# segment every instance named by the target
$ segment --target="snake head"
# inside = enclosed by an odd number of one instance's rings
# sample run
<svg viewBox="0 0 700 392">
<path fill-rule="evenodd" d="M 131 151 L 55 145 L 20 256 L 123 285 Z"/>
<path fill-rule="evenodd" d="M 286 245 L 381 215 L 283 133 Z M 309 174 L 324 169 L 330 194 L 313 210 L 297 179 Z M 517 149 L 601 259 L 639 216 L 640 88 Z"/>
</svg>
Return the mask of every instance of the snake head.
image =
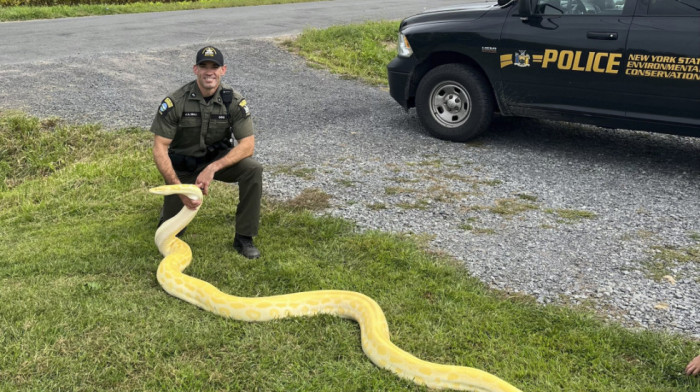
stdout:
<svg viewBox="0 0 700 392">
<path fill-rule="evenodd" d="M 165 185 L 157 187 L 151 188 L 149 192 L 160 195 L 167 195 L 182 194 L 188 197 L 193 200 L 202 200 L 202 193 L 200 188 L 195 185 L 191 184 L 176 184 L 174 185 Z"/>
</svg>

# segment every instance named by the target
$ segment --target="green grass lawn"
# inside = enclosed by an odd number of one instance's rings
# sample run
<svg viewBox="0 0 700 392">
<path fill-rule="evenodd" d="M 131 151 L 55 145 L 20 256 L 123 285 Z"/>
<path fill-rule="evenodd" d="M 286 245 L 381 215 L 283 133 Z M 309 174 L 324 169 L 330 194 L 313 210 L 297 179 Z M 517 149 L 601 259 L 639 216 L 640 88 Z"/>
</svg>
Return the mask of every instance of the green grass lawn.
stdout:
<svg viewBox="0 0 700 392">
<path fill-rule="evenodd" d="M 304 57 L 312 64 L 326 68 L 345 77 L 360 79 L 368 83 L 376 85 L 387 85 L 387 76 L 386 65 L 396 56 L 397 38 L 399 22 L 395 21 L 380 21 L 342 26 L 335 26 L 325 29 L 307 29 L 298 37 L 292 40 L 285 41 L 283 45 Z"/>
<path fill-rule="evenodd" d="M 218 317 L 164 293 L 154 276 L 161 257 L 152 241 L 161 200 L 146 190 L 162 182 L 150 156 L 151 135 L 136 128 L 107 133 L 96 126 L 72 126 L 55 119 L 42 120 L 8 112 L 0 114 L 0 173 L 4 179 L 0 191 L 0 367 L 0 390 L 93 390 L 388 391 L 425 390 L 374 366 L 364 355 L 359 344 L 359 328 L 353 321 L 325 316 L 253 324 Z M 525 391 L 698 391 L 700 381 L 681 375 L 686 362 L 700 351 L 700 343 L 682 337 L 650 332 L 634 332 L 604 323 L 585 312 L 537 304 L 530 298 L 489 290 L 451 259 L 426 252 L 414 239 L 377 232 L 360 233 L 350 222 L 316 214 L 265 199 L 261 232 L 257 242 L 264 256 L 256 261 L 243 258 L 231 250 L 234 190 L 218 183 L 183 239 L 191 245 L 195 259 L 187 272 L 237 296 L 261 296 L 319 289 L 357 290 L 374 298 L 385 310 L 395 344 L 425 360 L 480 368 L 497 375 Z"/>
<path fill-rule="evenodd" d="M 71 17 L 121 14 L 185 10 L 247 6 L 323 1 L 324 0 L 209 0 L 162 2 L 150 2 L 146 1 L 129 4 L 109 4 L 108 0 L 101 4 L 58 5 L 54 6 L 0 6 L 0 22 Z"/>
</svg>

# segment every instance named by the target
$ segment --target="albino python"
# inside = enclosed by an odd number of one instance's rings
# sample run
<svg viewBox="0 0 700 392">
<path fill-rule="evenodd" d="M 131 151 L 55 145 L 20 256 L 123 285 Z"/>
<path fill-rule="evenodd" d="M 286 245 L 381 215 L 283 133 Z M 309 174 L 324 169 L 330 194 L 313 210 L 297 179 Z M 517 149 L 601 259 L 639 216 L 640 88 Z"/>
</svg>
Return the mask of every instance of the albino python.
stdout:
<svg viewBox="0 0 700 392">
<path fill-rule="evenodd" d="M 181 273 L 192 261 L 191 249 L 186 243 L 174 236 L 193 219 L 197 212 L 184 207 L 177 215 L 162 224 L 155 233 L 155 243 L 164 257 L 157 270 L 157 279 L 165 291 L 174 296 L 213 313 L 243 321 L 265 321 L 287 317 L 305 316 L 319 314 L 330 314 L 352 319 L 359 323 L 361 330 L 361 343 L 363 350 L 373 363 L 415 383 L 433 388 L 493 392 L 515 392 L 520 390 L 501 379 L 484 371 L 467 367 L 437 364 L 421 360 L 395 346 L 391 341 L 387 322 L 382 310 L 374 300 L 360 293 L 348 291 L 324 290 L 254 298 L 240 297 L 225 294 L 209 283 Z M 202 193 L 196 185 L 167 185 L 150 189 L 150 192 L 161 195 L 183 194 L 194 200 L 202 200 Z"/>
</svg>

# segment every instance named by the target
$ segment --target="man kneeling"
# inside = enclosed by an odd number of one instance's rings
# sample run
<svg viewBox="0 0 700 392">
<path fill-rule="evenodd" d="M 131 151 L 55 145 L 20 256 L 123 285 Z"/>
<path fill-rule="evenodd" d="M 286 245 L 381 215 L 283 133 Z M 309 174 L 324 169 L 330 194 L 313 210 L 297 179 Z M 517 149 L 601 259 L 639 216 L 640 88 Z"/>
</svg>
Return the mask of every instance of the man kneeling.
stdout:
<svg viewBox="0 0 700 392">
<path fill-rule="evenodd" d="M 202 189 L 204 195 L 208 195 L 210 183 L 214 180 L 239 184 L 239 202 L 236 212 L 234 249 L 244 256 L 251 259 L 260 257 L 260 253 L 253 243 L 253 237 L 257 235 L 259 226 L 262 190 L 262 166 L 252 158 L 255 146 L 255 139 L 250 111 L 244 98 L 238 93 L 220 83 L 226 71 L 222 53 L 216 48 L 209 46 L 198 51 L 193 69 L 196 79 L 167 96 L 162 102 L 155 116 L 150 130 L 154 135 L 153 154 L 156 165 L 167 184 L 187 183 L 196 185 Z M 192 209 L 198 208 L 202 201 L 193 201 L 182 195 L 165 196 L 160 218 L 159 225 L 179 212 L 183 206 Z"/>
</svg>

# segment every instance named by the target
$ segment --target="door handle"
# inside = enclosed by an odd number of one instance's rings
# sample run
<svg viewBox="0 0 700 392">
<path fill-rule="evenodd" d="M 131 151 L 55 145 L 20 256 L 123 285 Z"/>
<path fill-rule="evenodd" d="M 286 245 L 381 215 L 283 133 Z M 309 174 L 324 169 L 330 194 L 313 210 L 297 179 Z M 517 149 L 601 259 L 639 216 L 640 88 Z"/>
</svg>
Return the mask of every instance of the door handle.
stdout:
<svg viewBox="0 0 700 392">
<path fill-rule="evenodd" d="M 587 32 L 587 38 L 589 39 L 604 40 L 617 40 L 618 36 L 618 33 L 614 32 Z"/>
</svg>

